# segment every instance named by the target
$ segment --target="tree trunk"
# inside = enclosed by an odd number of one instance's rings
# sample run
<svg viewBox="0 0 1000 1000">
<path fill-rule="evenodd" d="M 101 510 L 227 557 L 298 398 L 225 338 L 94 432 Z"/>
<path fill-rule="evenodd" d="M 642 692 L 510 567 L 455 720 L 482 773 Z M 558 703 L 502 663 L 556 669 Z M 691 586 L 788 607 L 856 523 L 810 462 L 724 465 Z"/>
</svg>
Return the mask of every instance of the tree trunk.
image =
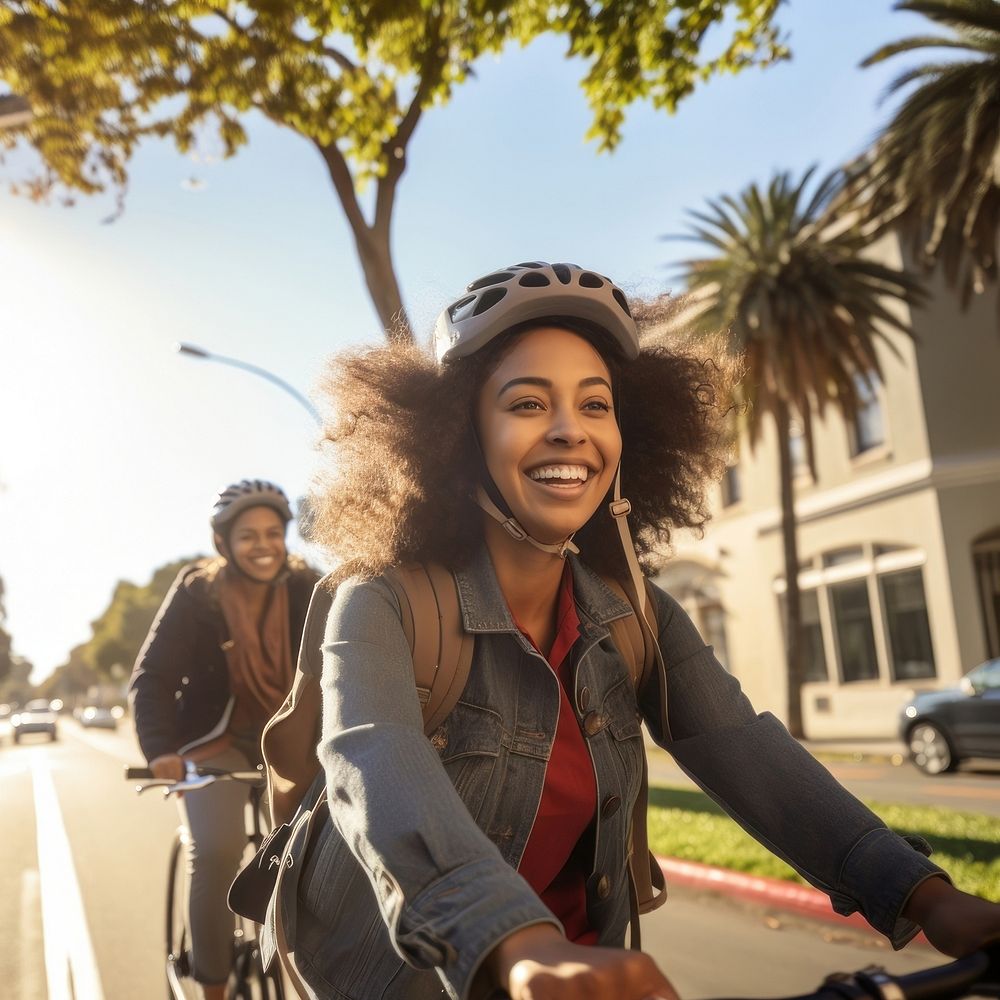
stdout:
<svg viewBox="0 0 1000 1000">
<path fill-rule="evenodd" d="M 406 160 L 400 159 L 379 183 L 374 223 L 369 224 L 358 201 L 353 177 L 346 159 L 335 144 L 316 145 L 322 156 L 352 232 L 371 300 L 387 337 L 390 343 L 411 343 L 413 336 L 405 310 L 393 263 L 390 241 L 391 224 L 395 192 Z M 407 130 L 411 133 L 417 117 L 415 112 Z"/>
<path fill-rule="evenodd" d="M 801 600 L 798 579 L 798 554 L 790 439 L 790 415 L 787 403 L 779 399 L 775 415 L 779 455 L 780 487 L 782 515 L 782 532 L 786 587 L 786 645 L 787 667 L 787 726 L 793 737 L 804 738 L 802 712 L 802 689 L 804 681 L 804 657 Z"/>
<path fill-rule="evenodd" d="M 413 341 L 413 335 L 403 302 L 393 263 L 388 227 L 366 227 L 360 231 L 354 230 L 356 246 L 370 296 L 389 343 L 408 343 Z"/>
</svg>

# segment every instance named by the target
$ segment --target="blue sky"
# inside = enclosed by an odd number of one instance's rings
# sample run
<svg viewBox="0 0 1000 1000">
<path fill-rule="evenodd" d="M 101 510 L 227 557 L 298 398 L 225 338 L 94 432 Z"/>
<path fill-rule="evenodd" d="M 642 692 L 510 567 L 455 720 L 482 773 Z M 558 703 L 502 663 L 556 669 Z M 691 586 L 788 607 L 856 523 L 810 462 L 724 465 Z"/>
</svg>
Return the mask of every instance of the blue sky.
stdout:
<svg viewBox="0 0 1000 1000">
<path fill-rule="evenodd" d="M 133 162 L 125 215 L 108 226 L 111 198 L 78 199 L 75 208 L 37 206 L 0 191 L 0 567 L 15 650 L 36 663 L 36 681 L 64 660 L 71 646 L 85 640 L 119 578 L 145 582 L 158 564 L 210 547 L 207 514 L 216 488 L 243 476 L 271 477 L 296 496 L 305 490 L 315 463 L 315 429 L 306 413 L 281 391 L 238 370 L 177 356 L 171 348 L 181 339 L 261 365 L 307 392 L 313 388 L 329 355 L 349 345 L 381 341 L 345 221 L 317 151 L 292 133 L 250 118 L 251 144 L 230 161 L 219 162 L 209 142 L 197 161 L 160 142 L 142 147 Z M 886 114 L 877 101 L 898 67 L 856 68 L 880 43 L 920 31 L 924 19 L 892 11 L 885 0 L 790 0 L 778 15 L 794 53 L 789 64 L 710 81 L 671 116 L 640 105 L 631 110 L 620 149 L 608 156 L 584 141 L 590 115 L 577 84 L 583 68 L 564 58 L 557 38 L 482 61 L 448 106 L 427 112 L 412 142 L 393 224 L 396 263 L 410 315 L 421 335 L 427 334 L 439 309 L 476 275 L 520 259 L 571 260 L 610 274 L 630 290 L 650 294 L 673 288 L 669 265 L 690 249 L 660 237 L 683 230 L 685 211 L 781 169 L 831 168 L 862 149 Z M 23 160 L 15 156 L 0 168 L 0 182 L 16 178 Z"/>
</svg>

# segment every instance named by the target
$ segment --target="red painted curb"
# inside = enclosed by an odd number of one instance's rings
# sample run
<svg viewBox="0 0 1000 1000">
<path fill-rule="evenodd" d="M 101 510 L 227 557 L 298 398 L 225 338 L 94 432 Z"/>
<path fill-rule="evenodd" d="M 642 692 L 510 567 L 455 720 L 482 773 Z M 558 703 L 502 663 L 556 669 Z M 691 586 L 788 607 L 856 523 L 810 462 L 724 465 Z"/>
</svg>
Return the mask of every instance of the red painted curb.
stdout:
<svg viewBox="0 0 1000 1000">
<path fill-rule="evenodd" d="M 862 929 L 873 934 L 877 934 L 860 913 L 843 916 L 834 911 L 828 896 L 817 889 L 778 879 L 752 875 L 676 858 L 658 856 L 657 860 L 667 880 L 668 890 L 671 883 L 724 894 L 779 908 L 842 926 Z M 931 947 L 924 935 L 920 933 L 913 941 Z"/>
</svg>

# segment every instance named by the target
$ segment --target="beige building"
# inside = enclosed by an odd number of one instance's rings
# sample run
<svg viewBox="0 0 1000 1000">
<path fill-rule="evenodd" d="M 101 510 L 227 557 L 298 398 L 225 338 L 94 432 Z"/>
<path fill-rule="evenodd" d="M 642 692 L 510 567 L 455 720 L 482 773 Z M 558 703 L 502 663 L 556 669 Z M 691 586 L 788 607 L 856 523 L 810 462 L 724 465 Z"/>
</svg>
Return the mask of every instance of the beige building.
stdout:
<svg viewBox="0 0 1000 1000">
<path fill-rule="evenodd" d="M 916 690 L 949 685 L 985 658 L 1000 656 L 1000 332 L 993 293 L 980 297 L 964 315 L 951 294 L 936 286 L 931 304 L 911 315 L 917 343 L 897 334 L 881 351 L 885 377 L 852 427 L 831 411 L 824 421 L 814 421 L 816 478 L 809 471 L 801 438 L 794 444 L 801 586 L 807 635 L 808 680 L 802 697 L 805 728 L 810 738 L 882 737 L 895 735 L 899 706 Z M 703 539 L 679 537 L 658 579 L 686 608 L 758 708 L 785 717 L 785 674 L 782 597 L 785 587 L 780 522 L 778 455 L 770 426 L 753 455 L 746 445 L 715 496 L 715 515 Z M 880 256 L 899 258 L 895 243 L 884 246 Z"/>
</svg>

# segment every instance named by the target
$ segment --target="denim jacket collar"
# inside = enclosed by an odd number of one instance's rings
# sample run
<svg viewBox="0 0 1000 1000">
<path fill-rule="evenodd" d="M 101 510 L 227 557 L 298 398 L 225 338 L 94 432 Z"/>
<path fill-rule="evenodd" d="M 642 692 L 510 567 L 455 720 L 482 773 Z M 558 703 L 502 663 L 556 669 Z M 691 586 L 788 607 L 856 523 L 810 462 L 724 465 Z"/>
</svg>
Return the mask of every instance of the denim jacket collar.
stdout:
<svg viewBox="0 0 1000 1000">
<path fill-rule="evenodd" d="M 465 632 L 473 633 L 518 632 L 500 587 L 487 547 L 483 543 L 469 564 L 454 573 Z M 569 556 L 577 605 L 582 614 L 598 625 L 605 625 L 609 622 L 632 614 L 632 607 L 611 591 L 600 577 L 575 556 Z"/>
</svg>

